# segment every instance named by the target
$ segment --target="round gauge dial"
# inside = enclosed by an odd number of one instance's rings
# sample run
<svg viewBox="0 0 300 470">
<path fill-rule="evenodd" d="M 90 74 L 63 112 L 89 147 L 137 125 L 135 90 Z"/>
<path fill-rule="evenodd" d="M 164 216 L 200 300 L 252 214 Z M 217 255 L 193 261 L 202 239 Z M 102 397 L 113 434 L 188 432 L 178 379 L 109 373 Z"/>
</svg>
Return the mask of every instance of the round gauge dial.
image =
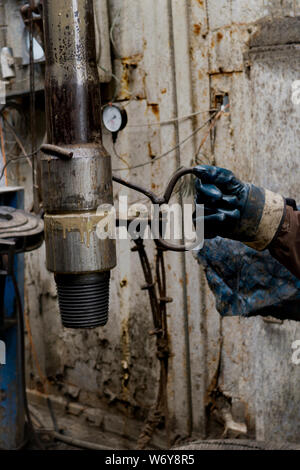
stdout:
<svg viewBox="0 0 300 470">
<path fill-rule="evenodd" d="M 105 106 L 102 113 L 102 118 L 104 126 L 109 131 L 113 133 L 117 133 L 125 127 L 127 123 L 127 115 L 126 111 L 118 106 L 113 104 L 108 104 L 110 105 Z"/>
</svg>

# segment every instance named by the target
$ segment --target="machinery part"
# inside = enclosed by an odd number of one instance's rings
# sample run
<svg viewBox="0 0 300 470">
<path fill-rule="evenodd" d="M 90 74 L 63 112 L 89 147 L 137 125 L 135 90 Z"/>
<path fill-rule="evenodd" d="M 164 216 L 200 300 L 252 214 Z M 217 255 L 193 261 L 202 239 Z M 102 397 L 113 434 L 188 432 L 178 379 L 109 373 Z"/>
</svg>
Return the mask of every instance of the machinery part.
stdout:
<svg viewBox="0 0 300 470">
<path fill-rule="evenodd" d="M 115 104 L 110 103 L 104 107 L 102 111 L 102 117 L 103 123 L 106 129 L 111 133 L 115 134 L 122 130 L 126 127 L 128 120 L 127 112 L 125 108 L 121 108 L 120 106 Z"/>
<path fill-rule="evenodd" d="M 93 4 L 92 0 L 68 0 L 64 1 L 58 0 L 45 0 L 43 4 L 44 31 L 46 60 L 45 85 L 46 110 L 48 143 L 57 145 L 82 144 L 97 142 L 101 145 L 101 104 L 99 80 L 96 62 L 95 49 L 95 37 Z"/>
<path fill-rule="evenodd" d="M 36 444 L 41 447 L 34 435 L 34 430 L 30 418 L 25 389 L 25 366 L 23 308 L 23 291 L 24 273 L 23 257 L 20 253 L 38 248 L 43 242 L 43 221 L 38 217 L 15 207 L 23 207 L 23 189 L 16 187 L 4 187 L 0 192 L 0 218 L 0 338 L 6 346 L 6 362 L 5 367 L 0 367 L 0 381 L 1 385 L 0 402 L 0 447 L 11 450 L 22 448 L 26 443 L 29 436 L 25 436 L 25 413 L 26 415 L 29 434 L 35 438 Z"/>
<path fill-rule="evenodd" d="M 70 152 L 58 146 L 48 144 L 44 144 L 41 146 L 41 150 L 47 155 L 47 154 L 56 156 L 64 160 L 68 160 L 73 157 L 73 152 Z"/>
<path fill-rule="evenodd" d="M 59 301 L 60 312 L 64 326 L 70 328 L 90 328 L 96 326 L 102 326 L 106 324 L 108 319 L 109 287 L 110 272 L 106 271 L 101 273 L 79 274 L 65 276 L 60 274 L 55 275 L 55 280 L 57 285 L 57 289 Z"/>
<path fill-rule="evenodd" d="M 7 206 L 0 206 L 0 253 L 6 252 L 5 239 L 15 239 L 14 253 L 19 253 L 36 249 L 40 246 L 43 240 L 43 235 L 44 225 L 42 220 L 38 217 L 22 210 Z"/>
<path fill-rule="evenodd" d="M 169 202 L 172 195 L 174 189 L 179 179 L 186 175 L 190 174 L 197 175 L 196 168 L 188 168 L 182 167 L 175 172 L 171 178 L 166 188 L 163 196 L 158 196 L 150 190 L 141 186 L 131 183 L 113 175 L 112 180 L 118 183 L 143 194 L 150 199 L 153 204 L 160 206 Z M 195 247 L 199 246 L 203 240 L 197 240 L 191 244 L 189 243 L 179 245 L 168 242 L 160 237 L 156 240 L 156 245 L 161 248 L 165 250 L 178 252 L 182 252 L 189 251 Z"/>
<path fill-rule="evenodd" d="M 96 233 L 97 224 L 104 217 L 97 214 L 97 208 L 103 204 L 113 204 L 111 165 L 110 157 L 102 146 L 101 123 L 101 105 L 99 79 L 97 71 L 93 7 L 93 0 L 45 0 L 43 4 L 46 63 L 45 89 L 48 144 L 42 146 L 41 164 L 43 201 L 45 212 L 45 235 L 47 268 L 55 274 L 60 309 L 63 326 L 71 328 L 92 328 L 104 325 L 108 318 L 109 296 L 109 272 L 116 265 L 115 241 L 111 239 L 100 240 Z"/>
<path fill-rule="evenodd" d="M 31 251 L 40 247 L 43 241 L 43 221 L 38 217 L 19 209 L 9 206 L 0 206 L 0 259 L 2 267 L 0 274 L 1 278 L 0 307 L 0 331 L 2 324 L 2 329 L 12 326 L 16 322 L 7 321 L 8 319 L 4 317 L 4 296 L 5 280 L 6 276 L 13 276 L 14 266 L 14 258 L 15 254 L 27 252 Z M 5 262 L 1 259 L 5 256 Z"/>
<path fill-rule="evenodd" d="M 103 107 L 102 114 L 102 118 L 103 124 L 108 131 L 112 133 L 112 138 L 114 144 L 118 138 L 118 133 L 126 127 L 128 120 L 126 109 L 117 105 L 113 103 L 109 103 L 109 104 Z"/>
<path fill-rule="evenodd" d="M 79 214 L 84 211 L 95 211 L 100 204 L 108 203 L 113 204 L 112 189 L 110 156 L 104 150 L 96 144 L 85 145 L 81 144 L 77 146 L 69 146 L 63 148 L 67 152 L 73 152 L 73 158 L 66 160 L 57 157 L 56 151 L 51 154 L 47 149 L 47 154 L 42 150 L 41 164 L 42 172 L 42 180 L 43 206 L 46 213 L 53 214 L 58 214 L 66 212 L 70 212 Z"/>
</svg>

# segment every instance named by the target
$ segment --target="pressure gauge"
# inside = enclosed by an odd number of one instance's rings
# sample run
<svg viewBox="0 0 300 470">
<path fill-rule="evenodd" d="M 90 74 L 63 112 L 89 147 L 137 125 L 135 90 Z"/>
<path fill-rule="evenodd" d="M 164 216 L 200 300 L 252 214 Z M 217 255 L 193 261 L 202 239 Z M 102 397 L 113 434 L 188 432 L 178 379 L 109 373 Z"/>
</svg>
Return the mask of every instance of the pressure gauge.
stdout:
<svg viewBox="0 0 300 470">
<path fill-rule="evenodd" d="M 103 108 L 102 115 L 103 124 L 107 130 L 116 135 L 120 131 L 126 127 L 127 121 L 127 114 L 125 109 L 120 107 L 115 104 L 108 104 Z"/>
</svg>

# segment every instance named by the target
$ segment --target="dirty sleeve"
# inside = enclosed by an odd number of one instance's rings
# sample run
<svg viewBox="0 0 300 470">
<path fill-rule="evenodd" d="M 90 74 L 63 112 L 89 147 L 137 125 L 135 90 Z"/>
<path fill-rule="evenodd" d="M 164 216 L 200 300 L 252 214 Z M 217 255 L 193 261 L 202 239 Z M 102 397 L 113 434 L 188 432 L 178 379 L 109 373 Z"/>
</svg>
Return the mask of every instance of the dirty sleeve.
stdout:
<svg viewBox="0 0 300 470">
<path fill-rule="evenodd" d="M 293 202 L 289 205 L 287 201 L 284 217 L 282 222 L 276 235 L 268 248 L 272 256 L 276 259 L 283 265 L 293 274 L 300 279 L 300 213 Z"/>
</svg>

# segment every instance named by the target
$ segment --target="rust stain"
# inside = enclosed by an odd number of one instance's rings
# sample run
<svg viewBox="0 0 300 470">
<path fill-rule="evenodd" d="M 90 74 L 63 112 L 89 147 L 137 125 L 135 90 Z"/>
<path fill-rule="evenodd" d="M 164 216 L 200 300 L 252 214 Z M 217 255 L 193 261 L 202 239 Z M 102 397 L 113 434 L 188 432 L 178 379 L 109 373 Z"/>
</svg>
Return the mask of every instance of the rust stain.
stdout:
<svg viewBox="0 0 300 470">
<path fill-rule="evenodd" d="M 120 99 L 128 99 L 130 96 L 130 78 L 132 70 L 132 69 L 137 68 L 139 62 L 143 59 L 143 55 L 141 54 L 137 54 L 130 56 L 121 58 L 121 61 L 123 68 L 121 80 Z"/>
<path fill-rule="evenodd" d="M 202 7 L 203 7 L 203 1 L 205 0 L 197 0 L 198 4 Z"/>
<path fill-rule="evenodd" d="M 121 85 L 120 96 L 122 99 L 129 98 L 130 94 L 129 93 L 129 82 L 130 78 L 129 77 L 129 73 L 128 66 L 123 67 L 123 71 L 120 83 Z"/>
<path fill-rule="evenodd" d="M 124 56 L 121 60 L 124 65 L 137 66 L 139 62 L 143 59 L 143 55 L 141 54 L 136 54 L 131 56 L 125 57 Z"/>
<path fill-rule="evenodd" d="M 156 116 L 156 117 L 158 121 L 160 117 L 159 106 L 157 103 L 152 103 L 154 104 L 148 104 L 148 105 L 151 109 L 154 115 Z"/>
<path fill-rule="evenodd" d="M 127 286 L 128 284 L 128 282 L 126 278 L 124 278 L 120 283 L 120 287 L 122 288 Z"/>
<path fill-rule="evenodd" d="M 201 81 L 203 78 L 203 74 L 199 69 L 198 73 L 198 77 Z"/>
<path fill-rule="evenodd" d="M 165 94 L 167 91 L 166 87 L 165 89 L 164 87 L 161 91 L 162 94 Z"/>
<path fill-rule="evenodd" d="M 153 151 L 152 150 L 151 144 L 152 143 L 148 142 L 148 152 L 151 159 L 155 158 L 155 155 Z"/>
<path fill-rule="evenodd" d="M 195 35 L 199 35 L 201 32 L 201 24 L 197 23 L 198 24 L 194 24 L 193 30 Z"/>
<path fill-rule="evenodd" d="M 191 57 L 192 60 L 194 60 L 194 48 L 191 46 L 189 49 L 189 53 Z"/>
<path fill-rule="evenodd" d="M 217 35 L 217 42 L 221 42 L 221 41 L 223 38 L 223 34 L 220 32 L 218 32 Z"/>
</svg>

